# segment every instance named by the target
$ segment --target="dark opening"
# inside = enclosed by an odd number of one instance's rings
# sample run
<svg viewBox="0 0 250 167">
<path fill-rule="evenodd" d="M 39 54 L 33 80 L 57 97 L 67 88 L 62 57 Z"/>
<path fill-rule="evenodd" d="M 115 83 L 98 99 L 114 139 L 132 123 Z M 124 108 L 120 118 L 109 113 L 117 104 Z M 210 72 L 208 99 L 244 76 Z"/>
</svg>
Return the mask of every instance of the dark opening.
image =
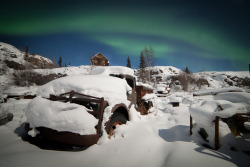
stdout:
<svg viewBox="0 0 250 167">
<path fill-rule="evenodd" d="M 134 84 L 133 79 L 129 78 L 126 78 L 126 80 L 129 86 L 133 89 L 134 89 Z"/>
</svg>

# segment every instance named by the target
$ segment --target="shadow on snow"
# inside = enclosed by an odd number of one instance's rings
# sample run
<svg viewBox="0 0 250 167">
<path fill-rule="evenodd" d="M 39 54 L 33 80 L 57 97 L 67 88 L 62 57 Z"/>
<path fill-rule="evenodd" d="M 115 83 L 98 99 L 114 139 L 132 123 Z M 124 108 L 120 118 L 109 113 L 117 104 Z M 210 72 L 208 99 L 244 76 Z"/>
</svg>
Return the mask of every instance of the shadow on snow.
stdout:
<svg viewBox="0 0 250 167">
<path fill-rule="evenodd" d="M 218 150 L 216 150 L 202 146 L 197 143 L 196 142 L 197 146 L 194 150 L 202 154 L 210 156 L 234 163 L 235 165 L 244 167 L 248 164 L 249 160 L 248 161 L 248 156 L 245 156 L 243 155 L 247 155 L 240 151 L 236 152 L 231 150 L 228 148 L 222 147 Z M 178 141 L 189 142 L 194 142 L 190 136 L 189 130 L 189 126 L 181 125 L 177 125 L 179 126 L 175 126 L 169 129 L 159 129 L 158 133 L 161 138 L 163 139 L 167 142 L 174 142 Z M 245 157 L 243 158 L 241 158 L 239 157 L 243 156 Z"/>
<path fill-rule="evenodd" d="M 192 141 L 190 139 L 189 130 L 189 126 L 181 125 L 177 125 L 179 126 L 175 126 L 169 129 L 160 129 L 158 132 L 159 136 L 166 141 L 168 142 L 183 141 L 188 142 Z"/>
</svg>

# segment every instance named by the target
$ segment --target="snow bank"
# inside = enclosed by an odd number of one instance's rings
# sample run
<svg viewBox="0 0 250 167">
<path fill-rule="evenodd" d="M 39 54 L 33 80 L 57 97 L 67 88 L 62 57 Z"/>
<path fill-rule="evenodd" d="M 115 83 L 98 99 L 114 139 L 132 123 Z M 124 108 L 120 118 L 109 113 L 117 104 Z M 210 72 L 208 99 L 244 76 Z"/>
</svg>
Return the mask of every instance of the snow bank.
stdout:
<svg viewBox="0 0 250 167">
<path fill-rule="evenodd" d="M 37 90 L 37 87 L 31 86 L 29 87 L 10 87 L 6 92 L 7 95 L 10 96 L 25 95 L 35 95 Z"/>
<path fill-rule="evenodd" d="M 234 103 L 243 102 L 249 102 L 250 100 L 250 93 L 241 92 L 237 93 L 231 92 L 225 92 L 227 93 L 222 93 L 215 96 L 214 99 L 217 100 L 227 100 Z"/>
<path fill-rule="evenodd" d="M 116 99 L 127 100 L 127 98 L 126 93 L 131 90 L 131 89 L 125 80 L 119 78 L 106 76 L 98 75 L 78 75 L 76 76 L 70 76 L 57 79 L 50 82 L 39 88 L 37 92 L 37 96 L 41 96 L 47 98 L 48 98 L 50 94 L 58 95 L 63 93 L 70 92 L 72 89 L 76 92 L 80 93 L 97 97 L 104 97 L 105 99 L 106 100 L 111 101 L 111 99 Z"/>
<path fill-rule="evenodd" d="M 65 103 L 60 102 L 56 101 L 52 101 L 39 97 L 37 97 L 29 103 L 25 109 L 26 116 L 31 128 L 40 127 L 45 127 L 53 129 L 59 131 L 67 131 L 80 134 L 81 135 L 85 135 L 96 134 L 95 126 L 97 125 L 98 121 L 96 118 L 87 112 L 88 109 L 83 106 L 75 104 Z M 34 136 L 37 132 L 34 129 L 30 134 Z"/>
<path fill-rule="evenodd" d="M 230 87 L 232 88 L 227 88 L 215 89 L 211 89 L 201 90 L 197 92 L 196 92 L 192 95 L 197 96 L 212 95 L 214 95 L 225 92 L 245 92 L 245 90 L 241 88 L 235 87 Z"/>
</svg>

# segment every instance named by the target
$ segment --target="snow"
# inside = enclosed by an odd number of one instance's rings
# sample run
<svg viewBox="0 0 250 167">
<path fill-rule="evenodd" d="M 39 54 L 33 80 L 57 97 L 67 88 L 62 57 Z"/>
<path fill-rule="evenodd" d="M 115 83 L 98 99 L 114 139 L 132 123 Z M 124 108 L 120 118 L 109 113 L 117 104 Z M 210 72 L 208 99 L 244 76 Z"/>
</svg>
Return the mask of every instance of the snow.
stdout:
<svg viewBox="0 0 250 167">
<path fill-rule="evenodd" d="M 98 142 L 98 143 L 86 149 L 82 148 L 77 149 L 72 149 L 72 151 L 54 151 L 54 146 L 47 146 L 50 150 L 42 149 L 24 140 L 27 134 L 24 130 L 24 124 L 28 121 L 24 113 L 24 109 L 31 100 L 10 100 L 6 104 L 10 105 L 9 111 L 15 114 L 14 120 L 0 127 L 0 166 L 53 166 L 96 166 L 143 166 L 147 167 L 178 166 L 205 166 L 222 166 L 229 167 L 240 166 L 245 167 L 249 162 L 249 156 L 244 153 L 239 148 L 237 152 L 229 149 L 226 145 L 222 145 L 219 150 L 212 150 L 202 146 L 202 142 L 198 142 L 198 135 L 189 136 L 189 110 L 190 104 L 183 104 L 178 107 L 173 107 L 169 102 L 169 97 L 164 98 L 158 98 L 158 106 L 148 115 L 142 116 L 132 107 L 130 111 L 130 121 L 125 125 L 118 126 L 113 137 L 109 139 L 104 134 Z M 204 96 L 194 97 L 189 93 L 174 93 L 170 96 L 191 100 L 196 104 L 202 103 L 205 100 L 213 100 L 213 96 Z M 47 110 L 47 106 L 41 106 Z M 227 132 L 227 128 L 222 131 Z M 240 139 L 238 143 L 243 143 Z M 248 146 L 246 142 L 244 146 Z M 34 131 L 34 134 L 38 133 Z"/>
<path fill-rule="evenodd" d="M 151 85 L 144 83 L 140 82 L 136 82 L 137 87 L 138 86 L 142 86 L 147 89 L 149 90 L 153 90 L 153 87 Z"/>
<path fill-rule="evenodd" d="M 122 74 L 123 75 L 127 75 L 134 76 L 134 72 L 131 68 L 118 66 L 109 66 L 105 67 L 101 66 L 94 66 L 92 70 L 91 70 L 89 74 L 92 75 L 107 75 L 107 76 L 111 74 L 116 74 L 118 75 Z"/>
<path fill-rule="evenodd" d="M 105 109 L 103 119 L 103 127 L 104 129 L 104 124 L 108 121 L 111 115 L 111 111 L 114 105 L 122 103 L 128 106 L 129 102 L 127 99 L 127 94 L 132 88 L 127 84 L 126 80 L 114 77 L 103 75 L 74 75 L 71 76 L 60 78 L 52 81 L 40 87 L 37 91 L 36 95 L 40 97 L 34 98 L 26 108 L 26 116 L 31 126 L 29 127 L 34 128 L 43 126 L 59 131 L 66 131 L 83 135 L 93 134 L 96 133 L 95 125 L 97 124 L 97 120 L 91 115 L 87 112 L 85 107 L 81 107 L 77 105 L 73 104 L 67 104 L 59 102 L 51 102 L 48 100 L 41 98 L 42 97 L 47 98 L 52 94 L 54 95 L 58 95 L 69 92 L 73 90 L 78 93 L 92 96 L 101 98 L 102 97 L 108 101 L 109 106 Z M 34 130 L 31 135 L 35 136 Z"/>
<path fill-rule="evenodd" d="M 183 99 L 180 97 L 176 97 L 172 96 L 169 98 L 169 102 L 173 103 L 176 102 L 181 103 Z"/>
<path fill-rule="evenodd" d="M 6 93 L 8 96 L 12 96 L 27 95 L 36 95 L 36 92 L 38 88 L 34 86 L 29 86 L 31 87 L 10 87 L 6 92 Z"/>
<path fill-rule="evenodd" d="M 83 106 L 75 104 L 65 103 L 56 101 L 52 101 L 39 97 L 34 98 L 27 106 L 25 110 L 25 114 L 27 118 L 27 120 L 30 124 L 30 128 L 41 127 L 45 127 L 53 129 L 59 131 L 64 131 L 76 133 L 81 135 L 85 135 L 96 134 L 95 126 L 97 125 L 98 121 L 94 116 L 88 113 L 88 109 Z M 33 137 L 35 136 L 34 131 L 28 133 L 32 133 Z"/>
<path fill-rule="evenodd" d="M 250 97 L 248 93 L 238 92 L 231 92 L 229 93 L 223 93 L 219 94 L 214 97 L 214 100 L 203 100 L 197 103 L 191 105 L 189 109 L 191 116 L 192 116 L 195 123 L 193 131 L 194 135 L 198 135 L 200 129 L 203 128 L 205 129 L 208 135 L 208 141 L 206 144 L 211 145 L 209 146 L 214 147 L 214 132 L 215 134 L 214 125 L 214 121 L 217 115 L 221 118 L 229 118 L 238 113 L 249 113 L 250 103 L 245 103 L 250 101 Z M 235 146 L 234 141 L 234 139 L 228 126 L 228 125 L 221 121 L 220 120 L 219 127 L 220 125 L 219 130 L 220 137 L 225 145 Z"/>
<path fill-rule="evenodd" d="M 56 95 L 60 95 L 60 94 L 69 92 L 72 90 L 79 93 L 93 96 L 98 97 L 104 97 L 106 100 L 111 101 L 114 99 L 127 100 L 127 98 L 126 93 L 131 90 L 131 89 L 125 80 L 119 78 L 101 75 L 97 77 L 96 75 L 73 75 L 75 76 L 70 76 L 57 79 L 50 82 L 40 87 L 37 91 L 37 96 L 41 96 L 47 98 L 48 98 L 50 94 Z"/>
<path fill-rule="evenodd" d="M 215 96 L 215 100 L 223 100 L 221 99 L 227 100 L 234 103 L 241 102 L 250 102 L 250 94 L 248 93 L 242 92 L 236 93 L 232 92 L 228 92 L 226 93 L 221 93 Z"/>
<path fill-rule="evenodd" d="M 213 89 L 199 90 L 199 91 L 194 93 L 195 96 L 199 96 L 210 95 L 215 95 L 219 93 L 228 92 L 245 92 L 245 90 L 241 88 L 235 87 L 231 87 L 229 88 L 223 88 L 217 89 Z"/>
<path fill-rule="evenodd" d="M 235 92 L 226 92 L 229 90 L 243 90 L 228 85 L 223 81 L 230 76 L 249 77 L 249 72 L 209 72 L 197 74 L 209 79 L 210 87 L 211 90 L 206 90 L 199 96 L 193 96 L 193 92 L 171 92 L 171 95 L 167 97 L 157 97 L 153 94 L 148 94 L 143 98 L 155 100 L 154 107 L 150 111 L 148 115 L 142 115 L 132 106 L 129 112 L 129 120 L 126 125 L 117 126 L 113 136 L 109 139 L 107 134 L 104 132 L 98 143 L 87 148 L 73 148 L 69 151 L 61 150 L 53 145 L 48 145 L 44 148 L 40 148 L 38 143 L 43 144 L 42 141 L 34 142 L 38 139 L 28 136 L 30 135 L 34 136 L 39 133 L 35 128 L 27 134 L 24 130 L 24 126 L 28 121 L 36 123 L 46 124 L 53 124 L 58 130 L 68 128 L 69 131 L 77 130 L 76 133 L 97 133 L 95 132 L 86 132 L 84 128 L 79 125 L 82 121 L 89 121 L 91 124 L 96 125 L 96 118 L 92 119 L 90 114 L 86 114 L 87 109 L 80 105 L 57 102 L 52 102 L 40 97 L 39 96 L 48 97 L 50 93 L 57 94 L 71 91 L 73 89 L 81 93 L 93 95 L 100 97 L 104 96 L 108 100 L 111 105 L 106 108 L 104 113 L 103 124 L 108 120 L 111 115 L 110 111 L 113 105 L 119 102 L 124 102 L 127 106 L 126 93 L 130 89 L 124 80 L 107 76 L 117 71 L 122 72 L 121 68 L 115 69 L 102 68 L 97 68 L 89 66 L 82 66 L 78 67 L 67 67 L 53 69 L 35 70 L 45 75 L 52 73 L 59 73 L 68 75 L 68 77 L 61 78 L 43 86 L 38 87 L 38 97 L 33 100 L 23 99 L 17 100 L 9 98 L 7 103 L 1 103 L 1 113 L 13 113 L 14 117 L 12 121 L 0 127 L 0 166 L 6 167 L 19 166 L 59 166 L 63 167 L 70 166 L 91 166 L 95 167 L 102 166 L 143 166 L 147 167 L 180 166 L 192 167 L 197 166 L 215 166 L 236 167 L 234 166 L 244 167 L 249 165 L 249 155 L 245 154 L 244 151 L 249 151 L 249 136 L 234 137 L 226 124 L 220 121 L 220 137 L 221 145 L 218 150 L 213 150 L 203 146 L 204 143 L 213 147 L 213 141 L 214 123 L 212 122 L 215 116 L 228 117 L 236 113 L 243 112 L 249 112 L 249 95 L 248 91 Z M 182 70 L 170 66 L 166 67 L 153 67 L 157 70 L 161 70 L 164 72 L 159 74 L 165 79 L 172 75 L 177 74 Z M 34 89 L 29 87 L 17 88 L 12 87 L 8 92 L 15 92 L 19 94 L 30 92 Z M 198 133 L 200 127 L 204 127 L 209 135 L 208 142 L 204 141 Z M 189 122 L 190 112 L 194 119 L 193 135 L 189 135 Z M 45 118 L 43 123 L 41 119 L 38 120 L 30 114 L 25 115 L 30 110 L 34 114 L 40 114 L 40 118 Z M 173 107 L 170 102 L 174 99 L 181 102 L 180 107 Z M 123 74 L 132 74 L 133 70 L 128 70 L 124 68 Z M 97 83 L 102 83 L 98 89 L 92 90 L 97 87 Z M 71 120 L 74 124 L 70 125 L 67 122 Z M 213 96 L 211 92 L 216 92 L 217 95 Z M 99 75 L 97 78 L 89 74 Z M 218 104 L 222 107 L 222 111 L 218 108 Z M 10 79 L 6 77 L 1 82 Z M 245 123 L 248 128 L 250 123 Z M 116 89 L 113 93 L 112 89 Z"/>
<path fill-rule="evenodd" d="M 153 93 L 149 93 L 151 94 L 145 94 L 142 98 L 142 99 L 147 101 L 150 100 L 157 98 L 157 96 Z"/>
<path fill-rule="evenodd" d="M 17 48 L 9 44 L 2 42 L 0 42 L 0 50 L 3 50 L 1 49 L 5 50 L 9 51 L 8 52 L 18 55 L 22 54 L 21 53 Z"/>
</svg>

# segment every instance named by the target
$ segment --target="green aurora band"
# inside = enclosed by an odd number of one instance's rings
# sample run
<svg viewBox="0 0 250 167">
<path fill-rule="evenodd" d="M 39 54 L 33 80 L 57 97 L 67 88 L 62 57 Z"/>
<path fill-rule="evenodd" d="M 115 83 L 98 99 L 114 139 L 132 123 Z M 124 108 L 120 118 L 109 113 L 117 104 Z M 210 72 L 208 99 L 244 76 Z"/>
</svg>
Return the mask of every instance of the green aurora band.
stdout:
<svg viewBox="0 0 250 167">
<path fill-rule="evenodd" d="M 47 13 L 39 11 L 33 14 L 34 10 L 18 15 L 13 14 L 3 19 L 0 29 L 0 34 L 9 35 L 32 36 L 44 34 L 63 33 L 67 33 L 76 32 L 81 33 L 90 40 L 106 45 L 116 50 L 116 52 L 125 56 L 128 55 L 138 56 L 141 50 L 148 46 L 152 46 L 155 52 L 155 56 L 166 60 L 170 59 L 168 55 L 176 52 L 187 53 L 188 51 L 169 42 L 163 42 L 173 39 L 187 44 L 195 48 L 200 48 L 192 53 L 194 57 L 202 57 L 206 59 L 221 60 L 228 60 L 237 62 L 234 66 L 239 63 L 250 62 L 250 48 L 239 44 L 235 43 L 233 38 L 230 38 L 230 34 L 226 34 L 223 30 L 203 23 L 196 22 L 192 20 L 186 20 L 180 17 L 176 12 L 171 11 L 163 11 L 147 13 L 133 10 L 129 12 L 116 9 L 104 10 L 98 7 L 95 11 L 85 10 L 70 10 L 64 11 L 60 9 L 55 12 L 48 11 Z M 160 41 L 155 40 L 158 38 L 164 39 Z M 141 36 L 144 38 L 137 38 L 134 36 Z"/>
</svg>

